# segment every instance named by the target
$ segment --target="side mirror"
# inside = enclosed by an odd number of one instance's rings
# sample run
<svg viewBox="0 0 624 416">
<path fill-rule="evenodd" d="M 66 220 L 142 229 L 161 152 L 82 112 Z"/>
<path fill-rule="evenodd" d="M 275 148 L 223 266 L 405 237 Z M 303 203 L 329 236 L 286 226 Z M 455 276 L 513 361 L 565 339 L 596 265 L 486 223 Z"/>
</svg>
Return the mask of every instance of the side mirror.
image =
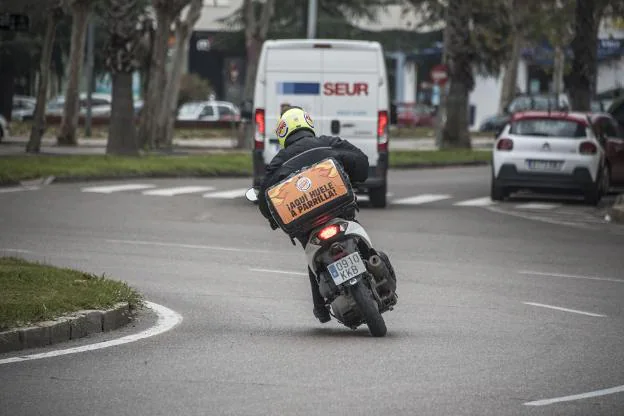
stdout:
<svg viewBox="0 0 624 416">
<path fill-rule="evenodd" d="M 245 195 L 246 197 L 250 202 L 254 202 L 258 201 L 258 190 L 255 188 L 251 188 L 249 189 L 248 189 Z"/>
</svg>

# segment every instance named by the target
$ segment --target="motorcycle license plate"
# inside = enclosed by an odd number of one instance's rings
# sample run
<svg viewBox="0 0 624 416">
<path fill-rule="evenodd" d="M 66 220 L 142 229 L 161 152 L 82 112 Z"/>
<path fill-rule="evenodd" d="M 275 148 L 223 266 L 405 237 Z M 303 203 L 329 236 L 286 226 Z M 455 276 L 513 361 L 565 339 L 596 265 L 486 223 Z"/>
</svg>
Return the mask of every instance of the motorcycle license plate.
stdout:
<svg viewBox="0 0 624 416">
<path fill-rule="evenodd" d="M 335 262 L 328 265 L 328 270 L 336 285 L 339 285 L 366 272 L 367 270 L 365 265 L 358 252 L 356 252 L 342 258 Z"/>
</svg>

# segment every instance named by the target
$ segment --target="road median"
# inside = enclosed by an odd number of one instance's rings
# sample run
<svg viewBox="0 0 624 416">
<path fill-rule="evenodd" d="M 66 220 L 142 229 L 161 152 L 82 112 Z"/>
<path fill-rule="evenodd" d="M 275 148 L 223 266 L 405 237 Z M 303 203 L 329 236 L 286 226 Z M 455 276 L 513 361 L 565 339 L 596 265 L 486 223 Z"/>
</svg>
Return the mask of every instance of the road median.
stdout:
<svg viewBox="0 0 624 416">
<path fill-rule="evenodd" d="M 131 321 L 135 311 L 142 305 L 141 295 L 125 283 L 71 269 L 55 267 L 12 257 L 0 257 L 0 287 L 4 288 L 0 294 L 0 353 L 45 346 L 85 337 L 91 334 L 110 331 L 126 325 Z"/>
<path fill-rule="evenodd" d="M 250 177 L 252 173 L 252 161 L 249 152 L 229 152 L 216 154 L 170 155 L 149 155 L 137 157 L 130 157 L 103 155 L 48 155 L 10 156 L 0 157 L 0 185 L 15 185 L 28 181 L 52 177 L 57 181 L 68 181 L 107 180 L 149 177 L 171 178 L 176 177 Z M 390 167 L 397 169 L 476 165 L 488 164 L 492 153 L 488 151 L 474 151 L 467 149 L 427 151 L 410 150 L 390 152 Z"/>
</svg>

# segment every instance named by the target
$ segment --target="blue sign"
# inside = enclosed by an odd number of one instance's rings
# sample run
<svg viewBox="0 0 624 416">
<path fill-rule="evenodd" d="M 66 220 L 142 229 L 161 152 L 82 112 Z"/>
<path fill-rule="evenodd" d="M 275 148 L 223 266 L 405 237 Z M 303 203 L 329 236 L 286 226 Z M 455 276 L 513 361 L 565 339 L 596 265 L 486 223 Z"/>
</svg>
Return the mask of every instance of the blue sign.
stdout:
<svg viewBox="0 0 624 416">
<path fill-rule="evenodd" d="M 276 84 L 277 88 L 277 94 L 282 95 L 320 95 L 320 83 L 308 82 L 279 82 Z"/>
</svg>

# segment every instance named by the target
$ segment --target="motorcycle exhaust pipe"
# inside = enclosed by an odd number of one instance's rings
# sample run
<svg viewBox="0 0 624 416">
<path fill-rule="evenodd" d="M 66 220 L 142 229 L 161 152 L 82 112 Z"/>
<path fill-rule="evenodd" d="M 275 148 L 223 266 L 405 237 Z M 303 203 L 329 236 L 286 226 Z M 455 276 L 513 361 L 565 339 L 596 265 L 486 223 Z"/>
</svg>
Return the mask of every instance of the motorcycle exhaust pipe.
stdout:
<svg viewBox="0 0 624 416">
<path fill-rule="evenodd" d="M 389 269 L 379 256 L 375 254 L 370 257 L 368 261 L 368 270 L 379 280 L 390 280 L 391 276 Z"/>
</svg>

